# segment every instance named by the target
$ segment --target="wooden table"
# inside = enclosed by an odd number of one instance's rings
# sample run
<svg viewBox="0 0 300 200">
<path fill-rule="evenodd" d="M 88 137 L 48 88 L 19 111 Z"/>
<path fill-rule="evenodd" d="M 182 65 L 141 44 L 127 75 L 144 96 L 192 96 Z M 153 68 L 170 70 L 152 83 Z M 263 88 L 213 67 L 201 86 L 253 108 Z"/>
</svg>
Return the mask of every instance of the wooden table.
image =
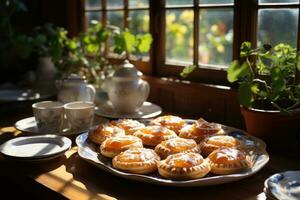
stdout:
<svg viewBox="0 0 300 200">
<path fill-rule="evenodd" d="M 263 169 L 256 174 L 243 180 L 238 181 L 221 185 L 201 187 L 190 187 L 188 188 L 159 186 L 126 180 L 115 176 L 101 170 L 81 159 L 77 153 L 77 147 L 73 146 L 71 150 L 67 151 L 64 156 L 51 160 L 34 163 L 29 163 L 10 160 L 0 156 L 0 165 L 1 195 L 7 193 L 12 196 L 30 197 L 30 199 L 127 199 L 200 199 L 221 200 L 219 199 L 242 200 L 262 200 L 267 198 L 263 192 L 264 185 L 264 180 L 274 173 L 290 170 L 300 170 L 299 154 L 296 152 L 283 151 L 279 153 L 270 153 L 270 161 Z M 0 143 L 2 143 L 10 138 L 26 134 L 18 131 L 11 127 L 4 127 L 0 128 Z M 13 193 L 7 191 L 13 189 Z"/>
</svg>

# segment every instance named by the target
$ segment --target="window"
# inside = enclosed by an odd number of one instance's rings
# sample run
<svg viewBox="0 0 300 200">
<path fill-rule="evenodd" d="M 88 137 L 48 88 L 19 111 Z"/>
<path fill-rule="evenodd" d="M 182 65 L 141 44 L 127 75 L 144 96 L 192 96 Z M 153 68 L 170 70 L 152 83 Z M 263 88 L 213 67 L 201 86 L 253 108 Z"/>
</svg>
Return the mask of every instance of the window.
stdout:
<svg viewBox="0 0 300 200">
<path fill-rule="evenodd" d="M 149 0 L 85 0 L 85 6 L 84 15 L 85 21 L 83 26 L 85 30 L 91 20 L 96 20 L 101 21 L 102 24 L 107 26 L 109 25 L 116 26 L 122 29 L 129 28 L 134 34 L 145 33 L 150 31 Z M 149 68 L 149 55 L 144 55 L 141 61 L 137 61 L 134 56 L 130 57 L 133 59 L 132 62 L 141 66 L 146 69 L 142 70 L 147 72 L 146 68 Z M 111 49 L 107 48 L 109 49 L 108 57 L 112 60 L 116 60 L 117 56 L 113 54 Z M 109 47 L 112 42 L 113 41 L 108 41 L 108 47 Z"/>
<path fill-rule="evenodd" d="M 224 66 L 228 65 L 232 60 L 233 25 L 233 8 L 234 4 L 233 0 L 196 1 L 186 0 L 188 1 L 166 0 L 166 63 L 183 63 L 200 65 L 206 65 L 207 67 L 215 65 Z M 184 7 L 181 6 L 184 2 Z"/>
<path fill-rule="evenodd" d="M 226 70 L 231 60 L 239 58 L 239 50 L 240 46 L 243 41 L 250 41 L 255 45 L 260 45 L 264 43 L 276 44 L 280 42 L 286 42 L 296 47 L 300 48 L 299 33 L 299 0 L 182 0 L 86 0 L 84 14 L 86 20 L 96 19 L 101 20 L 105 24 L 109 23 L 121 27 L 127 27 L 136 33 L 151 32 L 154 39 L 152 51 L 150 55 L 150 61 L 146 65 L 142 63 L 138 63 L 149 75 L 160 76 L 173 76 L 178 77 L 183 67 L 192 64 L 196 65 L 197 69 L 187 78 L 200 82 L 224 84 L 228 84 L 226 77 Z"/>
<path fill-rule="evenodd" d="M 281 42 L 289 43 L 289 44 L 297 48 L 298 23 L 299 24 L 298 20 L 299 14 L 299 0 L 259 0 L 258 13 L 258 23 L 257 40 L 257 44 L 260 45 L 264 43 L 267 43 L 275 45 Z"/>
</svg>

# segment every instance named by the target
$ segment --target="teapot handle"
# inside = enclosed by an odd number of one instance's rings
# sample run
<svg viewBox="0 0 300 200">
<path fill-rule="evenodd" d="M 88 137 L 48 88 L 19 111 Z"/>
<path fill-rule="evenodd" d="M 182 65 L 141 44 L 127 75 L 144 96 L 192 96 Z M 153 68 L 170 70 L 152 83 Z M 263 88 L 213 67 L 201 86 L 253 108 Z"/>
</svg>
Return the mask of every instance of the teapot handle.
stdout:
<svg viewBox="0 0 300 200">
<path fill-rule="evenodd" d="M 89 84 L 90 85 L 86 85 L 86 89 L 88 92 L 88 94 L 90 98 L 88 98 L 92 101 L 94 101 L 95 97 L 96 91 L 95 87 L 93 85 Z"/>
<path fill-rule="evenodd" d="M 144 97 L 144 101 L 146 101 L 149 95 L 150 89 L 149 83 L 148 82 L 143 80 L 143 85 L 145 89 L 145 91 L 144 95 L 145 93 Z"/>
</svg>

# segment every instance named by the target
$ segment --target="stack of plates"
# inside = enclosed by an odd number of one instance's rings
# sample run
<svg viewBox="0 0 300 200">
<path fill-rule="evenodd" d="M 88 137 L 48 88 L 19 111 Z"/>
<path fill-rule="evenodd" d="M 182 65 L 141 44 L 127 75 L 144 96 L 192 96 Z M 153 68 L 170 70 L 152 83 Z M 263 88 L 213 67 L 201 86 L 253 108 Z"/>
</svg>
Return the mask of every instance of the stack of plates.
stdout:
<svg viewBox="0 0 300 200">
<path fill-rule="evenodd" d="M 64 154 L 70 148 L 72 143 L 71 140 L 65 137 L 56 135 L 39 135 L 41 136 L 20 137 L 12 139 L 6 142 L 0 146 L 0 153 L 4 156 L 13 159 L 21 160 L 26 161 L 38 161 L 52 159 L 60 156 Z"/>
<path fill-rule="evenodd" d="M 264 191 L 267 197 L 271 199 L 280 200 L 299 200 L 300 198 L 300 171 L 285 171 L 287 172 L 278 173 L 271 176 L 267 179 L 266 180 L 264 184 L 265 186 Z"/>
</svg>

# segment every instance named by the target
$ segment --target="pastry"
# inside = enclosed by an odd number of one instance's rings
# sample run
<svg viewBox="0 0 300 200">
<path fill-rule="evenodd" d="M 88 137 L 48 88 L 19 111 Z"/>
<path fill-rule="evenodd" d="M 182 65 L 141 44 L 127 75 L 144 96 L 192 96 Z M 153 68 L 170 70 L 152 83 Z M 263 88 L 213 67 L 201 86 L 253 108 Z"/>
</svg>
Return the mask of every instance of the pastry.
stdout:
<svg viewBox="0 0 300 200">
<path fill-rule="evenodd" d="M 111 121 L 111 124 L 123 129 L 127 135 L 131 135 L 138 130 L 145 127 L 145 125 L 141 123 L 136 120 L 128 119 L 120 119 L 116 121 Z"/>
<path fill-rule="evenodd" d="M 207 160 L 203 158 L 200 154 L 191 152 L 183 152 L 181 153 L 173 154 L 169 156 L 164 160 L 158 162 L 158 170 L 160 175 L 166 178 L 175 179 L 179 179 L 183 180 L 200 178 L 205 176 L 205 175 L 209 173 L 210 169 L 210 166 Z"/>
<path fill-rule="evenodd" d="M 112 161 L 113 167 L 121 170 L 124 171 L 136 174 L 147 174 L 153 172 L 157 170 L 157 163 L 160 159 L 160 157 L 156 154 L 154 150 L 150 149 L 142 148 L 131 148 L 114 157 Z"/>
<path fill-rule="evenodd" d="M 88 138 L 93 142 L 97 144 L 101 144 L 104 140 L 108 138 L 108 137 L 117 136 L 125 135 L 125 131 L 122 129 L 116 126 L 114 126 L 110 124 L 104 124 L 100 125 L 95 129 L 89 131 Z"/>
<path fill-rule="evenodd" d="M 250 160 L 242 150 L 226 147 L 222 147 L 212 152 L 207 158 L 210 164 L 211 168 L 211 172 L 215 174 L 229 174 L 238 172 L 242 170 L 251 168 L 252 164 Z"/>
<path fill-rule="evenodd" d="M 165 158 L 170 155 L 173 154 L 181 152 L 193 152 L 200 153 L 199 148 L 199 147 L 195 141 L 191 139 L 179 138 L 178 136 L 177 138 L 173 138 L 168 140 L 163 141 L 155 147 L 155 150 L 161 158 Z"/>
<path fill-rule="evenodd" d="M 207 156 L 212 152 L 217 149 L 221 147 L 226 147 L 237 148 L 241 145 L 240 144 L 239 140 L 231 136 L 225 135 L 213 135 L 213 136 L 205 138 L 200 144 L 201 154 L 205 156 Z"/>
<path fill-rule="evenodd" d="M 166 116 L 161 116 L 154 119 L 149 123 L 152 125 L 154 125 L 163 126 L 178 133 L 181 128 L 183 128 L 183 127 L 186 123 L 183 119 L 177 116 L 169 115 L 164 115 Z"/>
<path fill-rule="evenodd" d="M 179 136 L 184 138 L 193 139 L 197 142 L 203 141 L 202 140 L 206 137 L 215 134 L 223 134 L 224 132 L 221 125 L 216 123 L 210 123 L 201 118 L 191 125 L 188 125 L 182 128 L 179 132 Z"/>
<path fill-rule="evenodd" d="M 138 137 L 142 140 L 144 145 L 154 146 L 158 145 L 162 141 L 177 137 L 176 133 L 173 131 L 165 127 L 153 125 L 152 126 L 148 126 L 137 131 L 133 134 L 134 136 Z"/>
<path fill-rule="evenodd" d="M 111 158 L 115 156 L 121 152 L 126 150 L 132 147 L 143 147 L 142 140 L 137 137 L 129 135 L 126 135 L 122 136 L 116 136 L 108 138 L 102 143 L 100 147 L 100 151 L 102 155 L 107 157 L 111 157 Z"/>
</svg>

